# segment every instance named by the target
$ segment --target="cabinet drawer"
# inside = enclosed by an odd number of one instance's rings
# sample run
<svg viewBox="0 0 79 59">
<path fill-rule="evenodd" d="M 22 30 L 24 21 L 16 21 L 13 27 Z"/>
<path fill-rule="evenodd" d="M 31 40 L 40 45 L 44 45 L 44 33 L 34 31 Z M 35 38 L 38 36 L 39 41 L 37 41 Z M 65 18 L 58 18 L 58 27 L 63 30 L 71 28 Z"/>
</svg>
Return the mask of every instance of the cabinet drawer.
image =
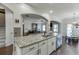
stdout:
<svg viewBox="0 0 79 59">
<path fill-rule="evenodd" d="M 32 51 L 25 54 L 23 55 L 38 55 L 38 49 L 36 49 Z"/>
<path fill-rule="evenodd" d="M 32 51 L 36 49 L 38 49 L 38 44 L 36 44 L 26 47 L 22 48 L 22 54 L 27 54 L 27 53 Z"/>
<path fill-rule="evenodd" d="M 39 47 L 40 47 L 47 44 L 47 40 L 46 40 L 44 41 L 43 41 L 39 43 Z"/>
</svg>

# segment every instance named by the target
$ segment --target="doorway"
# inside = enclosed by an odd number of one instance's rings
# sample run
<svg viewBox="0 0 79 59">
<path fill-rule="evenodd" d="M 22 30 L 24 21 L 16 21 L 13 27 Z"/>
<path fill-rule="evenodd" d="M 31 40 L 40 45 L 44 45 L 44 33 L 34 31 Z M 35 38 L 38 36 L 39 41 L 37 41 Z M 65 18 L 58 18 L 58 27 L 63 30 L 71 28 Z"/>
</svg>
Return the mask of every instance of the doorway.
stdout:
<svg viewBox="0 0 79 59">
<path fill-rule="evenodd" d="M 72 36 L 72 24 L 67 24 L 67 36 L 70 37 Z"/>
<path fill-rule="evenodd" d="M 5 9 L 0 9 L 0 48 L 5 46 Z"/>
</svg>

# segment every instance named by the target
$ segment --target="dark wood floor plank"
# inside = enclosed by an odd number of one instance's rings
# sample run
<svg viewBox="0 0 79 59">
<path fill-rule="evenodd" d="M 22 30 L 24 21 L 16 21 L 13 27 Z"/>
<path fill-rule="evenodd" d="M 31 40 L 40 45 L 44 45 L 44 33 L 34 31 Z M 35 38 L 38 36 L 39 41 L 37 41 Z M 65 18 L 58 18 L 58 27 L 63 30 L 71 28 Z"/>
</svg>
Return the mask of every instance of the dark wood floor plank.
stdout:
<svg viewBox="0 0 79 59">
<path fill-rule="evenodd" d="M 13 45 L 11 45 L 6 47 L 0 48 L 0 55 L 12 55 L 13 51 Z"/>
<path fill-rule="evenodd" d="M 79 41 L 78 43 L 74 43 L 68 44 L 66 43 L 63 45 L 62 46 L 60 49 L 53 53 L 51 54 L 54 55 L 79 55 Z"/>
</svg>

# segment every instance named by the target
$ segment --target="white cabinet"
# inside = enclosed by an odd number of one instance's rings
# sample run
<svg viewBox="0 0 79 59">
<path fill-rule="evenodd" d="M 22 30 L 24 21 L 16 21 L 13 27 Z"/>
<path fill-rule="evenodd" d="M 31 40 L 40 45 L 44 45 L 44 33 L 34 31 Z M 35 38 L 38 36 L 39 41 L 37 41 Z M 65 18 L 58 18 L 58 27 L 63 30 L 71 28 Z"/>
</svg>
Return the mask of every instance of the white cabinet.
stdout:
<svg viewBox="0 0 79 59">
<path fill-rule="evenodd" d="M 24 55 L 38 55 L 39 53 L 38 54 L 38 49 L 36 49 L 34 50 L 29 52 Z"/>
<path fill-rule="evenodd" d="M 15 48 L 14 46 L 15 50 L 14 48 L 14 54 L 19 55 L 23 54 L 21 53 L 21 49 L 15 42 Z"/>
<path fill-rule="evenodd" d="M 55 37 L 53 38 L 52 38 L 54 43 L 53 48 L 55 51 L 56 49 L 56 37 Z"/>
<path fill-rule="evenodd" d="M 39 55 L 47 55 L 47 40 L 40 42 L 39 45 Z"/>
<path fill-rule="evenodd" d="M 21 51 L 21 52 L 17 54 L 28 55 L 47 55 L 51 53 L 55 50 L 56 50 L 56 37 L 52 37 L 54 38 L 50 38 L 46 40 L 38 42 L 39 43 L 35 43 L 31 45 L 30 45 L 27 47 L 20 48 L 20 50 L 18 47 L 19 51 Z"/>
<path fill-rule="evenodd" d="M 38 50 L 38 44 L 35 44 L 27 47 L 24 47 L 21 50 L 22 55 L 28 54 L 27 55 L 31 53 L 33 54 L 36 54 L 36 52 L 35 51 Z M 33 53 L 32 52 L 33 52 Z M 34 53 L 35 52 L 35 53 Z"/>
<path fill-rule="evenodd" d="M 55 37 L 53 38 L 48 39 L 48 54 L 52 53 L 56 48 L 56 41 L 55 43 L 56 39 Z"/>
<path fill-rule="evenodd" d="M 47 55 L 48 54 L 47 51 L 48 51 L 47 48 L 47 40 L 40 42 L 36 44 L 26 47 L 21 48 L 21 51 L 22 55 Z"/>
</svg>

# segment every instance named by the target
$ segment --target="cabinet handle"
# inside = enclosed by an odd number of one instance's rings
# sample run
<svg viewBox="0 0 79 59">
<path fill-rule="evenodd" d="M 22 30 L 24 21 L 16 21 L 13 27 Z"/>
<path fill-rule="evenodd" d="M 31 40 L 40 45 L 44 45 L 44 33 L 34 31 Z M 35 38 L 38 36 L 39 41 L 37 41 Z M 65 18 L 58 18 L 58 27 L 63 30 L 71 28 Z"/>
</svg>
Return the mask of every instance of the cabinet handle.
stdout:
<svg viewBox="0 0 79 59">
<path fill-rule="evenodd" d="M 39 55 L 39 48 L 37 51 L 37 55 Z"/>
<path fill-rule="evenodd" d="M 38 55 L 41 54 L 41 49 L 38 49 L 37 52 Z"/>
<path fill-rule="evenodd" d="M 54 45 L 54 42 L 52 42 L 52 45 Z"/>
<path fill-rule="evenodd" d="M 41 49 L 39 49 L 39 53 L 41 53 Z"/>
<path fill-rule="evenodd" d="M 46 44 L 44 43 L 46 42 L 42 43 L 42 45 Z"/>
<path fill-rule="evenodd" d="M 33 47 L 28 50 L 33 50 L 35 48 Z"/>
</svg>

